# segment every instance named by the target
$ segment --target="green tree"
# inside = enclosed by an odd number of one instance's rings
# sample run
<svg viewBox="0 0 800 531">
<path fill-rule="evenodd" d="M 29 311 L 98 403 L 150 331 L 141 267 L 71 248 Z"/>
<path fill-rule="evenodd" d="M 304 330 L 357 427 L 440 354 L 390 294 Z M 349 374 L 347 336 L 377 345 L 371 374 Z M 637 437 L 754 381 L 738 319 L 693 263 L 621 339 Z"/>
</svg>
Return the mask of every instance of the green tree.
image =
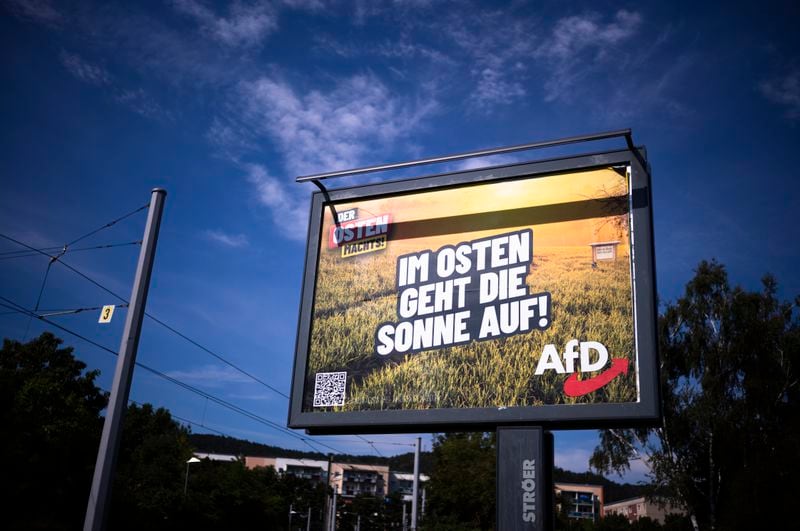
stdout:
<svg viewBox="0 0 800 531">
<path fill-rule="evenodd" d="M 338 512 L 340 516 L 338 523 L 339 529 L 355 529 L 358 524 L 360 518 L 361 529 L 365 531 L 372 530 L 383 530 L 389 522 L 385 522 L 386 503 L 383 498 L 368 494 L 358 494 L 347 504 L 342 504 L 339 508 Z"/>
<path fill-rule="evenodd" d="M 112 493 L 111 529 L 173 529 L 182 504 L 186 462 L 192 454 L 188 441 L 188 430 L 173 420 L 169 412 L 162 408 L 155 409 L 149 403 L 141 406 L 129 405 L 124 418 L 115 482 Z"/>
<path fill-rule="evenodd" d="M 495 437 L 494 433 L 456 433 L 436 436 L 433 447 L 433 467 L 428 486 L 428 513 L 426 517 L 426 527 L 432 529 L 493 529 L 495 521 L 495 494 L 496 472 Z"/>
<path fill-rule="evenodd" d="M 48 332 L 24 344 L 17 341 L 4 340 L 0 356 L 0 423 L 5 433 L 0 439 L 0 453 L 4 461 L 4 470 L 0 480 L 0 499 L 3 505 L 3 528 L 8 529 L 74 529 L 80 527 L 84 516 L 102 422 L 99 412 L 106 406 L 107 398 L 94 383 L 99 371 L 85 371 L 87 365 L 73 357 L 73 348 L 60 348 L 62 341 Z"/>
<path fill-rule="evenodd" d="M 63 530 L 79 529 L 83 522 L 103 421 L 100 414 L 108 402 L 105 395 L 94 383 L 99 371 L 86 371 L 86 365 L 74 357 L 71 348 L 60 348 L 62 341 L 48 332 L 26 344 L 6 339 L 0 351 L 0 419 L 4 428 L 0 451 L 5 460 L 0 489 L 3 529 L 34 529 Z M 242 462 L 214 462 L 206 460 L 191 466 L 188 491 L 185 496 L 186 461 L 192 454 L 188 429 L 177 423 L 166 409 L 132 405 L 126 410 L 115 478 L 109 529 L 171 529 L 240 530 L 287 529 L 290 504 L 302 511 L 312 508 L 312 529 L 320 530 L 325 486 L 289 476 L 279 476 L 272 467 L 248 470 Z"/>
<path fill-rule="evenodd" d="M 631 458 L 647 458 L 657 489 L 686 507 L 695 529 L 781 529 L 784 508 L 792 506 L 800 464 L 797 457 L 800 446 L 800 330 L 796 312 L 800 298 L 793 304 L 777 299 L 777 283 L 771 276 L 764 277 L 762 291 L 753 292 L 730 286 L 724 266 L 714 262 L 701 262 L 681 299 L 667 306 L 659 322 L 662 392 L 664 425 L 652 430 L 605 430 L 590 463 L 603 471 L 626 469 Z"/>
</svg>

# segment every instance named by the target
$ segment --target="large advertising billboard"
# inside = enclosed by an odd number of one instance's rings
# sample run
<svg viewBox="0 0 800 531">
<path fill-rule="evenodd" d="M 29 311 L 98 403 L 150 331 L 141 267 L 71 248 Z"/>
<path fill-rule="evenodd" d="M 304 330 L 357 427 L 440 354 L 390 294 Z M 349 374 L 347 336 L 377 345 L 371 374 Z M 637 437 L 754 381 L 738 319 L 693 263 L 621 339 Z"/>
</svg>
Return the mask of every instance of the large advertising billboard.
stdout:
<svg viewBox="0 0 800 531">
<path fill-rule="evenodd" d="M 450 426 L 469 427 L 530 422 L 563 426 L 657 418 L 652 259 L 648 175 L 628 151 L 605 155 L 491 169 L 335 191 L 314 195 L 289 424 L 316 432 L 379 431 L 429 431 Z"/>
</svg>

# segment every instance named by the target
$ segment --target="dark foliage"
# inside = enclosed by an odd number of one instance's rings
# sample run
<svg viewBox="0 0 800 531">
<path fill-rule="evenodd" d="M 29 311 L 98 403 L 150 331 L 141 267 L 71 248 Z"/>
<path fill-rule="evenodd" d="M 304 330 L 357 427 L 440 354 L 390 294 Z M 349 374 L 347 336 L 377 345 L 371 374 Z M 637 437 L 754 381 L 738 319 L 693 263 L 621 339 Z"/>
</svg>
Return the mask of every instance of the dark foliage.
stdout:
<svg viewBox="0 0 800 531">
<path fill-rule="evenodd" d="M 779 529 L 784 525 L 782 508 L 791 507 L 800 466 L 797 456 L 800 443 L 800 327 L 796 305 L 777 299 L 777 284 L 771 276 L 764 277 L 762 291 L 752 292 L 730 286 L 724 267 L 716 262 L 702 262 L 679 300 L 667 306 L 659 322 L 664 425 L 655 430 L 605 432 L 591 462 L 600 470 L 624 469 L 636 448 L 648 455 L 654 478 L 662 492 L 687 508 L 699 529 Z"/>
<path fill-rule="evenodd" d="M 434 466 L 429 484 L 429 510 L 425 523 L 427 528 L 434 530 L 459 529 L 490 529 L 494 527 L 495 517 L 495 475 L 496 463 L 494 434 L 474 433 L 458 433 L 437 436 L 433 449 Z"/>
<path fill-rule="evenodd" d="M 61 341 L 48 332 L 25 344 L 5 339 L 0 355 L 0 423 L 6 433 L 0 439 L 0 453 L 4 461 L 4 470 L 0 480 L 0 499 L 3 507 L 2 520 L 4 529 L 77 529 L 83 521 L 102 422 L 99 414 L 106 404 L 106 397 L 94 384 L 98 371 L 85 372 L 86 364 L 74 358 L 71 348 L 60 348 Z"/>
</svg>

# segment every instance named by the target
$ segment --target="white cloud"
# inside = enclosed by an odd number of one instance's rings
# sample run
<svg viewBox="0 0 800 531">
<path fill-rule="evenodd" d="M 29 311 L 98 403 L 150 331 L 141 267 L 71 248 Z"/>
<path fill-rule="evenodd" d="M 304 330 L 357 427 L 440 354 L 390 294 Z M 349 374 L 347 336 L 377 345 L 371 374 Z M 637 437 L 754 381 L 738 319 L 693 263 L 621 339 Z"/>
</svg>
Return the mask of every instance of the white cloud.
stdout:
<svg viewBox="0 0 800 531">
<path fill-rule="evenodd" d="M 58 26 L 62 24 L 65 18 L 63 14 L 54 7 L 52 2 L 48 0 L 7 0 L 6 4 L 11 12 L 18 17 L 28 19 L 49 26 Z"/>
<path fill-rule="evenodd" d="M 523 158 L 518 155 L 506 154 L 500 154 L 500 155 L 472 158 L 460 161 L 453 166 L 453 171 L 467 171 L 481 168 L 511 164 L 518 162 Z"/>
<path fill-rule="evenodd" d="M 245 115 L 248 122 L 275 140 L 290 172 L 297 174 L 347 168 L 362 164 L 366 154 L 384 150 L 416 128 L 422 120 L 437 108 L 434 99 L 413 100 L 392 94 L 380 80 L 371 75 L 358 75 L 337 81 L 328 93 L 316 90 L 301 95 L 284 82 L 263 78 L 242 84 L 242 99 L 245 103 Z"/>
<path fill-rule="evenodd" d="M 259 1 L 251 3 L 235 2 L 230 6 L 227 17 L 219 16 L 204 3 L 198 0 L 173 0 L 173 4 L 176 10 L 193 18 L 200 26 L 203 32 L 224 45 L 231 46 L 252 46 L 259 45 L 271 33 L 277 29 L 277 14 L 270 3 Z"/>
<path fill-rule="evenodd" d="M 59 54 L 61 62 L 68 72 L 77 79 L 93 86 L 105 88 L 111 92 L 115 101 L 127 107 L 134 112 L 147 118 L 159 121 L 172 121 L 173 117 L 171 112 L 166 110 L 153 99 L 147 92 L 140 88 L 132 89 L 119 87 L 110 73 L 105 69 L 84 59 L 80 55 L 63 51 Z"/>
<path fill-rule="evenodd" d="M 600 16 L 593 14 L 566 17 L 557 21 L 549 37 L 535 49 L 534 56 L 542 60 L 551 67 L 548 79 L 545 83 L 545 101 L 568 100 L 572 97 L 573 89 L 591 74 L 597 71 L 598 65 L 606 65 L 620 44 L 636 34 L 642 22 L 642 18 L 640 14 L 620 9 L 615 15 L 613 21 L 603 24 Z"/>
<path fill-rule="evenodd" d="M 124 89 L 119 91 L 115 96 L 116 101 L 125 105 L 134 112 L 144 117 L 158 121 L 172 121 L 173 117 L 172 113 L 161 106 L 146 92 L 140 88 L 138 89 Z"/>
<path fill-rule="evenodd" d="M 213 119 L 210 127 L 206 134 L 206 138 L 219 152 L 223 158 L 232 161 L 236 161 L 240 159 L 244 153 L 257 149 L 257 145 L 250 130 L 245 126 L 237 122 L 226 117 L 218 117 Z"/>
<path fill-rule="evenodd" d="M 253 393 L 249 394 L 228 394 L 229 398 L 235 399 L 255 401 L 274 401 L 276 397 L 279 397 L 279 395 L 272 393 Z"/>
<path fill-rule="evenodd" d="M 268 174 L 267 170 L 263 165 L 247 163 L 242 166 L 246 172 L 246 178 L 254 187 L 259 203 L 269 208 L 276 225 L 290 227 L 291 230 L 278 231 L 282 235 L 296 241 L 305 241 L 306 231 L 308 220 L 308 208 L 305 202 L 301 200 L 297 194 L 290 191 L 284 183 Z"/>
<path fill-rule="evenodd" d="M 683 87 L 683 80 L 690 76 L 689 72 L 697 63 L 697 58 L 692 53 L 672 56 L 669 64 L 653 74 L 625 76 L 618 80 L 604 100 L 602 105 L 595 105 L 594 112 L 610 123 L 620 123 L 628 121 L 638 114 L 648 113 L 685 120 L 693 114 L 693 110 L 674 95 Z"/>
<path fill-rule="evenodd" d="M 775 104 L 784 106 L 786 109 L 786 117 L 793 120 L 800 119 L 800 70 L 792 70 L 784 76 L 767 81 L 762 82 L 759 86 L 760 91 L 767 100 Z"/>
<path fill-rule="evenodd" d="M 395 95 L 376 76 L 364 74 L 336 80 L 328 92 L 317 90 L 301 93 L 284 81 L 263 77 L 240 84 L 237 99 L 224 119 L 216 120 L 208 136 L 226 154 L 245 171 L 247 180 L 253 185 L 259 203 L 269 208 L 275 221 L 295 227 L 305 227 L 307 223 L 307 190 L 296 185 L 291 178 L 298 175 L 354 167 L 378 160 L 380 153 L 403 150 L 397 146 L 397 141 L 410 135 L 438 106 L 432 97 L 411 98 Z M 255 145 L 265 137 L 273 142 L 289 175 L 279 178 L 271 174 L 265 165 L 241 160 L 246 145 Z M 306 236 L 303 230 L 284 231 L 287 237 L 300 241 Z"/>
<path fill-rule="evenodd" d="M 220 387 L 225 384 L 232 383 L 247 383 L 253 380 L 229 366 L 214 365 L 210 364 L 194 369 L 183 371 L 170 371 L 166 373 L 169 376 L 187 383 L 204 385 L 210 387 Z"/>
<path fill-rule="evenodd" d="M 444 32 L 466 55 L 474 85 L 469 101 L 473 108 L 483 111 L 490 111 L 497 106 L 510 104 L 526 96 L 527 92 L 524 85 L 527 75 L 527 66 L 534 49 L 536 34 L 536 25 L 533 20 L 503 12 L 484 12 L 482 13 L 461 13 L 451 16 L 443 28 Z"/>
<path fill-rule="evenodd" d="M 329 6 L 327 6 L 327 2 L 323 0 L 281 0 L 281 3 L 291 8 L 309 10 L 311 11 L 322 10 Z"/>
<path fill-rule="evenodd" d="M 520 82 L 507 79 L 507 74 L 501 70 L 498 70 L 490 67 L 486 67 L 480 72 L 475 90 L 472 95 L 472 99 L 476 103 L 478 107 L 484 108 L 498 104 L 509 104 L 517 99 L 526 96 L 526 91 Z"/>
<path fill-rule="evenodd" d="M 243 234 L 229 234 L 219 230 L 206 230 L 203 234 L 207 239 L 231 248 L 240 248 L 249 245 L 248 238 Z"/>
<path fill-rule="evenodd" d="M 556 450 L 555 455 L 555 466 L 567 470 L 578 472 L 584 472 L 589 470 L 589 462 L 592 452 L 588 450 L 577 448 L 566 450 Z"/>
<path fill-rule="evenodd" d="M 602 53 L 606 48 L 630 37 L 636 33 L 641 22 L 641 15 L 624 10 L 620 10 L 616 13 L 614 21 L 605 25 L 601 24 L 598 15 L 586 15 L 565 17 L 557 21 L 550 38 L 537 48 L 536 53 L 539 56 L 554 58 L 561 60 L 570 60 L 587 48 L 593 48 Z"/>
<path fill-rule="evenodd" d="M 555 466 L 567 470 L 575 472 L 584 472 L 590 470 L 589 461 L 593 452 L 592 450 L 580 448 L 572 448 L 565 450 L 560 450 L 556 449 L 555 456 Z M 645 459 L 641 459 L 630 460 L 630 469 L 621 474 L 613 474 L 613 476 L 624 482 L 634 483 L 645 482 L 649 481 L 648 474 L 650 473 L 650 469 Z"/>
<path fill-rule="evenodd" d="M 73 54 L 65 51 L 61 51 L 60 56 L 61 62 L 68 72 L 81 81 L 97 86 L 108 85 L 111 83 L 111 76 L 105 69 L 97 65 L 91 63 L 85 60 L 77 54 Z"/>
</svg>

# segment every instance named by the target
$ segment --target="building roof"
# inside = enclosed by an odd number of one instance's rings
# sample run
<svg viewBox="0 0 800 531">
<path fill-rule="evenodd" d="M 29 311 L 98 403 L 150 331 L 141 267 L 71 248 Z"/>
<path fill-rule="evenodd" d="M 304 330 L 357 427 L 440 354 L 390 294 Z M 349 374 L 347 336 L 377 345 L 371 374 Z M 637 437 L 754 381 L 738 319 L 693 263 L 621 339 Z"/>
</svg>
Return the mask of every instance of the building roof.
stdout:
<svg viewBox="0 0 800 531">
<path fill-rule="evenodd" d="M 208 459 L 212 461 L 216 461 L 233 462 L 238 460 L 238 456 L 225 454 L 205 453 L 199 452 L 195 452 L 193 455 L 201 459 Z"/>
<path fill-rule="evenodd" d="M 636 496 L 638 497 L 627 498 L 622 500 L 618 500 L 613 502 L 609 502 L 605 504 L 606 509 L 611 508 L 618 505 L 622 506 L 623 505 L 627 505 L 633 503 L 638 503 L 646 501 L 646 496 Z"/>
<path fill-rule="evenodd" d="M 402 481 L 413 481 L 415 474 L 411 473 L 391 472 L 391 475 L 394 479 Z M 424 474 L 419 474 L 420 481 L 427 481 L 431 478 Z"/>
<path fill-rule="evenodd" d="M 288 466 L 319 468 L 327 471 L 328 465 L 327 461 L 304 459 L 288 458 L 284 458 L 276 458 L 276 464 L 278 468 L 282 468 Z"/>
</svg>

